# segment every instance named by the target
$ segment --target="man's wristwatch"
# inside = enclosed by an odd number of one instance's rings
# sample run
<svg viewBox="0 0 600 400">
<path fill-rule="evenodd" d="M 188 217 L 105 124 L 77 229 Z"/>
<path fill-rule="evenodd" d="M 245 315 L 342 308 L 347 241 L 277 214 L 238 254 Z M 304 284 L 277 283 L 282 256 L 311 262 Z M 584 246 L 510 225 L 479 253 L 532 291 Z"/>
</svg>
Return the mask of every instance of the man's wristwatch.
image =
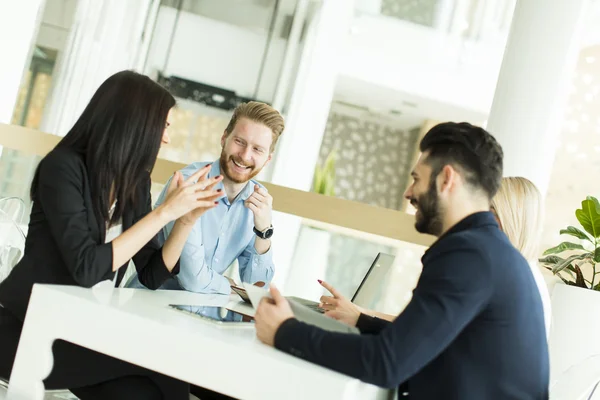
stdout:
<svg viewBox="0 0 600 400">
<path fill-rule="evenodd" d="M 259 238 L 264 239 L 269 239 L 273 236 L 274 230 L 272 224 L 271 226 L 262 231 L 259 231 L 255 226 L 253 229 L 254 232 Z"/>
</svg>

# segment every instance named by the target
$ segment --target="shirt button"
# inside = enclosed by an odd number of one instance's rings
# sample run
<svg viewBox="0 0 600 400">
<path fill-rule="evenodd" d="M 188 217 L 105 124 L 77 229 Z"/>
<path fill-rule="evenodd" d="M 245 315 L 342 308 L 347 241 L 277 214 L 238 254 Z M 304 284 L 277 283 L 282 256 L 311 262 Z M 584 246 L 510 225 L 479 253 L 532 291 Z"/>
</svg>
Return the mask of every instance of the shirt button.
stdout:
<svg viewBox="0 0 600 400">
<path fill-rule="evenodd" d="M 215 258 L 215 262 L 219 262 L 219 259 Z"/>
</svg>

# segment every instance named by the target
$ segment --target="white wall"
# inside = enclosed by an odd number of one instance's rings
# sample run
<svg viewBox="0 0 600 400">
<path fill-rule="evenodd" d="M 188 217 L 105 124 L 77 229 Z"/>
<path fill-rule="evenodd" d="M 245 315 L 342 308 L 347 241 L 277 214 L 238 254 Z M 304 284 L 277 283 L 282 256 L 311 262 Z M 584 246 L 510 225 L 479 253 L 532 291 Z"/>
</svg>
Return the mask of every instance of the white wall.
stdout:
<svg viewBox="0 0 600 400">
<path fill-rule="evenodd" d="M 454 110 L 459 109 L 465 110 L 465 115 L 486 116 L 490 108 L 505 43 L 503 38 L 475 41 L 448 34 L 442 31 L 385 16 L 363 14 L 356 17 L 348 34 L 349 46 L 341 55 L 339 79 L 358 81 L 394 92 L 401 93 L 431 109 L 436 107 L 435 103 L 452 105 Z M 182 11 L 175 31 L 170 56 L 166 59 L 176 16 L 176 9 L 161 6 L 147 65 L 145 71 L 151 74 L 157 71 L 235 91 L 238 95 L 253 97 L 267 37 L 265 32 Z M 258 93 L 258 99 L 269 102 L 273 99 L 286 42 L 275 34 Z M 276 32 L 280 32 L 281 18 L 278 19 Z M 373 101 L 367 97 L 362 99 L 362 104 Z M 418 112 L 428 114 L 427 108 Z M 239 10 L 231 10 L 232 16 Z"/>
<path fill-rule="evenodd" d="M 147 73 L 162 71 L 167 76 L 171 75 L 235 91 L 240 96 L 253 97 L 267 39 L 266 34 L 202 16 L 181 11 L 175 32 L 169 58 L 167 54 L 176 16 L 176 9 L 161 6 L 146 68 Z M 272 101 L 278 78 L 280 66 L 287 42 L 274 34 L 259 90 L 257 99 L 268 102 Z"/>
<path fill-rule="evenodd" d="M 490 108 L 503 53 L 503 40 L 472 42 L 423 26 L 384 16 L 363 15 L 356 18 L 352 27 L 349 39 L 349 47 L 342 59 L 340 75 L 346 78 L 361 81 L 391 90 L 407 94 L 416 98 L 431 99 L 477 113 L 487 114 Z"/>
<path fill-rule="evenodd" d="M 0 1 L 0 52 L 3 56 L 0 65 L 0 123 L 10 123 L 23 73 L 29 63 L 33 42 L 37 31 L 38 19 L 41 15 L 40 11 L 44 2 L 40 0 L 21 0 L 17 2 Z"/>
</svg>

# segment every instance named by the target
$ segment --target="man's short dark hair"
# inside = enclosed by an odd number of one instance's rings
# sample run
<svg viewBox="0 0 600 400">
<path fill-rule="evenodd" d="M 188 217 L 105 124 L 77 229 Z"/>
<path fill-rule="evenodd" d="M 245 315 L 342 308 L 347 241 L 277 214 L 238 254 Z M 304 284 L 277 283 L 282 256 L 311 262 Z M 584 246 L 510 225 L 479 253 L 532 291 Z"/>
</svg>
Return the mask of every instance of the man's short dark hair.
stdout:
<svg viewBox="0 0 600 400">
<path fill-rule="evenodd" d="M 491 201 L 500 186 L 503 172 L 503 149 L 493 136 L 484 129 L 465 122 L 459 123 L 447 122 L 436 125 L 425 135 L 420 144 L 420 152 L 428 152 L 426 163 L 432 167 L 432 177 L 436 177 L 446 165 L 450 165 L 459 170 L 468 184 L 483 191 Z"/>
</svg>

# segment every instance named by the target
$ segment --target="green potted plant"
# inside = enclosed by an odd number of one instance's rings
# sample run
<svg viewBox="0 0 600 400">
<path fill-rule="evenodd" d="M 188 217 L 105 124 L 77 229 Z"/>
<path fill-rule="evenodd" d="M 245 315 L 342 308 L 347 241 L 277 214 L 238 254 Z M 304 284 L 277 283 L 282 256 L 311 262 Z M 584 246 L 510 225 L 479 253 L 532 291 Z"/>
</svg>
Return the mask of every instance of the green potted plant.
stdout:
<svg viewBox="0 0 600 400">
<path fill-rule="evenodd" d="M 328 196 L 335 196 L 335 152 L 333 149 L 328 155 L 322 166 L 317 165 L 315 169 L 313 183 L 312 191 L 321 194 Z"/>
<path fill-rule="evenodd" d="M 544 257 L 539 260 L 546 268 L 550 270 L 568 285 L 600 291 L 600 279 L 596 279 L 600 271 L 598 265 L 600 261 L 600 203 L 595 197 L 589 196 L 582 202 L 582 207 L 574 212 L 583 230 L 571 225 L 560 231 L 560 235 L 568 235 L 578 239 L 578 243 L 565 241 L 556 246 L 544 251 Z"/>
<path fill-rule="evenodd" d="M 600 342 L 593 340 L 581 340 L 585 337 L 597 338 L 600 333 L 600 320 L 596 318 L 594 313 L 600 306 L 600 295 L 595 292 L 600 290 L 599 268 L 600 258 L 600 204 L 595 197 L 588 196 L 581 204 L 581 208 L 574 211 L 581 228 L 570 226 L 561 230 L 559 234 L 569 236 L 574 239 L 565 241 L 545 251 L 544 256 L 539 261 L 563 281 L 565 285 L 559 284 L 552 286 L 551 299 L 552 312 L 551 331 L 549 343 L 551 372 L 550 392 L 557 398 L 575 398 L 570 395 L 574 389 L 581 391 L 592 389 L 598 380 L 598 359 L 600 355 Z"/>
</svg>

